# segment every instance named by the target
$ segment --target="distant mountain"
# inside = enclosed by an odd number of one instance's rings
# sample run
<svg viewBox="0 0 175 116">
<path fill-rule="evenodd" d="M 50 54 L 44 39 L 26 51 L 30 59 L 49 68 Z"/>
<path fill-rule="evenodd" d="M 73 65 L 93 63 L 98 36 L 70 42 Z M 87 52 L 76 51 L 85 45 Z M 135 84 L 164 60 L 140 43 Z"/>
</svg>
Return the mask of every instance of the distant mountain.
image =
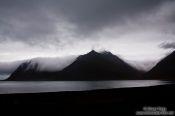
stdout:
<svg viewBox="0 0 175 116">
<path fill-rule="evenodd" d="M 50 71 L 43 71 L 39 70 L 39 64 L 35 62 L 29 61 L 25 61 L 27 62 L 22 63 L 11 75 L 7 80 L 22 81 L 34 81 L 32 80 L 38 81 L 36 80 L 40 81 L 39 80 L 45 81 L 43 80 L 53 80 L 53 78 L 56 72 L 52 71 L 54 72 Z"/>
<path fill-rule="evenodd" d="M 76 61 L 61 71 L 62 75 L 63 78 L 67 78 L 75 80 L 79 80 L 83 79 L 90 80 L 99 80 L 124 79 L 130 79 L 137 78 L 140 73 L 140 72 L 126 63 L 116 56 L 109 52 L 103 51 L 105 52 L 100 53 L 96 52 L 94 50 L 84 55 L 79 56 Z"/>
<path fill-rule="evenodd" d="M 14 71 L 8 80 L 21 80 L 25 81 L 30 80 L 109 80 L 128 79 L 140 79 L 138 78 L 141 73 L 141 72 L 132 67 L 128 64 L 123 61 L 119 58 L 111 53 L 105 51 L 101 53 L 95 52 L 97 51 L 92 50 L 92 51 L 84 55 L 79 56 L 74 62 L 62 70 L 60 71 L 46 72 L 48 71 L 39 71 L 38 68 L 38 64 L 36 63 L 32 64 L 32 62 L 26 62 L 22 64 L 18 67 L 16 71 Z"/>
<path fill-rule="evenodd" d="M 147 72 L 145 76 L 146 76 L 146 78 L 152 79 L 156 79 L 171 80 L 175 80 L 175 51 L 173 52 L 169 55 L 163 59 L 153 68 L 148 72 Z"/>
</svg>

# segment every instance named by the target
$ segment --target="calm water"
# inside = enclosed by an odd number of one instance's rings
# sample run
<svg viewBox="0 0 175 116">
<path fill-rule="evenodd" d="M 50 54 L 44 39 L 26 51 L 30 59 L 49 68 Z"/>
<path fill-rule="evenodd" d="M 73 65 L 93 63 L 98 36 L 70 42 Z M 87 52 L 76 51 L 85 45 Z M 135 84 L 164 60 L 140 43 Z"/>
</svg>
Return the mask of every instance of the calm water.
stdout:
<svg viewBox="0 0 175 116">
<path fill-rule="evenodd" d="M 0 94 L 15 93 L 30 93 L 47 92 L 51 92 L 70 91 L 76 91 L 93 90 L 102 89 L 119 88 L 138 87 L 152 86 L 159 85 L 168 84 L 168 82 L 167 81 L 151 80 L 136 80 L 130 81 L 132 80 L 126 81 L 127 80 L 123 81 L 47 81 L 42 81 L 24 82 L 0 82 Z"/>
</svg>

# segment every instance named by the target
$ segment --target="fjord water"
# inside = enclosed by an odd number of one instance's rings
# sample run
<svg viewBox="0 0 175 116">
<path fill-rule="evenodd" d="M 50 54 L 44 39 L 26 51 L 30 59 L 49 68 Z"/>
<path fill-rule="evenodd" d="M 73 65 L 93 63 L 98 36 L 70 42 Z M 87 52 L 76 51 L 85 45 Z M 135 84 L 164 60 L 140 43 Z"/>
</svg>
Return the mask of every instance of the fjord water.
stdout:
<svg viewBox="0 0 175 116">
<path fill-rule="evenodd" d="M 28 82 L 20 81 L 21 82 L 15 81 L 1 81 L 0 84 L 0 94 L 20 93 L 32 93 L 49 92 L 53 92 L 70 91 L 78 91 L 93 90 L 104 89 L 119 88 L 138 87 L 143 87 L 161 85 L 167 84 L 169 83 L 168 81 L 152 80 L 120 80 L 118 81 L 32 81 Z"/>
</svg>

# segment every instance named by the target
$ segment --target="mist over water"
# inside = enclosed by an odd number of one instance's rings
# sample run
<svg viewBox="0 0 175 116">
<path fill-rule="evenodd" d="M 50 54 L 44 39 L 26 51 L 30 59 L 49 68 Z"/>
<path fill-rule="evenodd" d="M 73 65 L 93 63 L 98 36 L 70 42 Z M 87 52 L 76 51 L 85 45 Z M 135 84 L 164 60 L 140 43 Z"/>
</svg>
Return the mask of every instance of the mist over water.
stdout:
<svg viewBox="0 0 175 116">
<path fill-rule="evenodd" d="M 20 82 L 14 81 L 4 82 L 0 82 L 0 94 L 20 93 L 32 93 L 49 92 L 53 92 L 70 91 L 81 91 L 92 90 L 105 89 L 120 88 L 139 87 L 143 87 L 161 85 L 167 84 L 170 83 L 166 81 L 152 80 L 125 80 L 123 81 L 40 81 Z"/>
<path fill-rule="evenodd" d="M 0 74 L 0 80 L 4 80 L 8 78 L 10 75 L 8 74 Z"/>
</svg>

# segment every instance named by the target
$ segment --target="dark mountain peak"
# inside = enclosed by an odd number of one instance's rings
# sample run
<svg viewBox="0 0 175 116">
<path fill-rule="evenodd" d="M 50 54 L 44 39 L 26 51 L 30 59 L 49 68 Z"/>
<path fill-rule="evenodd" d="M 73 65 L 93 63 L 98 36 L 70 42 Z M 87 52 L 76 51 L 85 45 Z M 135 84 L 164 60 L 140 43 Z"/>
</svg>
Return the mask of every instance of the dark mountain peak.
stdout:
<svg viewBox="0 0 175 116">
<path fill-rule="evenodd" d="M 27 61 L 21 64 L 10 76 L 7 80 L 23 81 L 32 80 L 43 80 L 44 78 L 42 77 L 44 74 L 41 76 L 38 74 L 40 74 L 39 68 L 39 64 L 31 60 L 30 60 L 28 61 Z M 42 71 L 41 73 L 43 73 Z"/>
<path fill-rule="evenodd" d="M 173 52 L 159 62 L 157 65 L 163 64 L 170 65 L 175 65 L 175 51 L 173 51 Z"/>
<path fill-rule="evenodd" d="M 83 57 L 84 58 L 106 58 L 109 57 L 107 58 L 112 57 L 110 58 L 114 57 L 118 57 L 112 54 L 112 53 L 107 51 L 97 52 L 94 50 L 93 50 L 88 53 L 84 55 L 81 55 L 78 59 Z"/>
<path fill-rule="evenodd" d="M 38 64 L 37 63 L 32 61 L 33 60 L 28 60 L 30 61 L 27 61 L 21 64 L 17 69 L 17 71 L 25 72 L 28 71 L 33 70 L 37 71 L 38 69 Z"/>
<path fill-rule="evenodd" d="M 101 52 L 101 54 L 108 55 L 114 55 L 110 52 L 105 50 Z"/>
<path fill-rule="evenodd" d="M 77 58 L 77 62 L 79 60 L 86 59 L 90 59 L 95 58 L 101 55 L 99 54 L 101 53 L 99 53 L 94 50 L 91 51 L 83 55 L 81 55 Z"/>
<path fill-rule="evenodd" d="M 18 67 L 17 71 L 18 70 L 24 71 L 28 69 L 28 67 L 31 63 L 31 61 L 27 61 L 23 63 Z"/>
<path fill-rule="evenodd" d="M 98 52 L 94 50 L 91 50 L 90 52 L 85 55 L 114 55 L 110 52 L 105 50 L 101 52 Z"/>
<path fill-rule="evenodd" d="M 92 50 L 87 54 L 97 54 L 99 53 L 94 50 Z"/>
<path fill-rule="evenodd" d="M 173 79 L 174 81 L 175 73 L 175 51 L 174 51 L 166 57 L 164 58 L 154 67 L 146 74 L 146 76 L 150 77 L 154 79 L 154 78 L 159 79 Z"/>
<path fill-rule="evenodd" d="M 175 51 L 174 51 L 169 55 L 168 56 L 168 57 L 172 57 L 175 58 Z"/>
<path fill-rule="evenodd" d="M 96 56 L 101 54 L 97 52 L 94 50 L 91 51 L 84 55 L 80 55 L 83 56 Z"/>
<path fill-rule="evenodd" d="M 88 53 L 80 56 L 71 64 L 62 70 L 60 71 L 53 72 L 49 72 L 39 71 L 38 68 L 39 70 L 38 64 L 33 61 L 29 61 L 24 63 L 10 76 L 9 80 L 107 80 L 124 79 L 128 79 L 137 78 L 140 74 L 140 72 L 132 67 L 121 59 L 114 55 L 110 52 L 106 51 L 100 52 L 100 53 L 93 50 Z"/>
<path fill-rule="evenodd" d="M 133 77 L 137 77 L 137 76 L 140 72 L 122 60 L 118 57 L 114 55 L 110 52 L 105 51 L 101 52 L 100 53 L 93 50 L 92 51 L 84 55 L 79 56 L 73 63 L 64 69 L 63 70 L 62 72 L 67 75 L 66 76 L 66 77 L 75 78 L 79 79 L 84 78 L 91 80 L 95 80 L 106 79 L 106 80 L 111 79 L 121 78 L 126 79 L 131 78 L 131 74 Z"/>
</svg>

